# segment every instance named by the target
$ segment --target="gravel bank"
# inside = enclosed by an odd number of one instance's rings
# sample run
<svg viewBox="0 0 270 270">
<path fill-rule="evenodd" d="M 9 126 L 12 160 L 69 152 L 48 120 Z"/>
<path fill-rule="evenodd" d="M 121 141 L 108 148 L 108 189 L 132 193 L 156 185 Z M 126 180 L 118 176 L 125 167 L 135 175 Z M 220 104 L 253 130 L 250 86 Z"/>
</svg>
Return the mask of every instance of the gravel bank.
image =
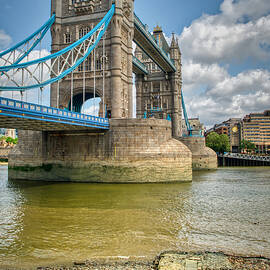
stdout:
<svg viewBox="0 0 270 270">
<path fill-rule="evenodd" d="M 76 262 L 71 266 L 38 267 L 38 270 L 270 270 L 270 259 L 261 257 L 244 257 L 222 254 L 224 253 L 213 253 L 209 252 L 197 253 L 169 252 L 164 252 L 152 261 L 145 261 L 141 260 L 137 261 L 130 261 L 126 259 L 120 259 L 116 261 L 101 260 L 97 260 L 82 262 Z"/>
</svg>

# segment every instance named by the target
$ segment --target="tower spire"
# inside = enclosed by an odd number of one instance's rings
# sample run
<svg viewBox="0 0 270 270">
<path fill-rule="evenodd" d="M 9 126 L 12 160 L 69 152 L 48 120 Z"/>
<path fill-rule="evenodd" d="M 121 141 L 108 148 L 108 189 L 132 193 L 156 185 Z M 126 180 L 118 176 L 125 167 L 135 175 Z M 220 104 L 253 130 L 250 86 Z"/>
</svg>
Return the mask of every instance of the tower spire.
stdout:
<svg viewBox="0 0 270 270">
<path fill-rule="evenodd" d="M 173 31 L 172 35 L 171 48 L 171 49 L 174 48 L 179 48 L 178 44 L 178 40 L 175 38 L 175 34 Z"/>
</svg>

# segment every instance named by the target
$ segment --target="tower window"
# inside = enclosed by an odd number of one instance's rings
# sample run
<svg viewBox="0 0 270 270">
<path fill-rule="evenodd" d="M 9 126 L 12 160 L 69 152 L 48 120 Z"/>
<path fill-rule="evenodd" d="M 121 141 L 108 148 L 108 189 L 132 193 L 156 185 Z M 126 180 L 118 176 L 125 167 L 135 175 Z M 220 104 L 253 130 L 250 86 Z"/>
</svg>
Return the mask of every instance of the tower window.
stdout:
<svg viewBox="0 0 270 270">
<path fill-rule="evenodd" d="M 65 44 L 67 44 L 71 43 L 71 34 L 70 33 L 66 33 L 65 35 L 64 42 L 65 40 Z"/>
<path fill-rule="evenodd" d="M 102 68 L 102 64 L 101 59 L 97 58 L 99 59 L 96 59 L 96 70 L 101 70 Z"/>
<path fill-rule="evenodd" d="M 79 39 L 80 39 L 87 34 L 90 30 L 90 28 L 88 27 L 84 27 L 86 28 L 81 28 L 79 31 Z"/>
<path fill-rule="evenodd" d="M 85 63 L 81 63 L 83 64 L 79 65 L 78 70 L 80 72 L 82 72 L 84 69 L 85 66 L 85 71 L 90 71 L 92 70 L 91 65 L 92 59 L 92 55 L 90 55 L 85 61 Z"/>
</svg>

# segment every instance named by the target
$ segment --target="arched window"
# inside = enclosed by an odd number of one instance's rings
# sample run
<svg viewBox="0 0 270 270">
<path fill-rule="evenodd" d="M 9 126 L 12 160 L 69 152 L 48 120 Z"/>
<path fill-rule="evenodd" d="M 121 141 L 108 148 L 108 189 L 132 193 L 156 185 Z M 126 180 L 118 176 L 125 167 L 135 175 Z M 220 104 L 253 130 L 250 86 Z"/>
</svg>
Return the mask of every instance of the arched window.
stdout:
<svg viewBox="0 0 270 270">
<path fill-rule="evenodd" d="M 64 40 L 65 44 L 67 44 L 71 43 L 71 34 L 67 32 L 65 35 Z"/>
<path fill-rule="evenodd" d="M 96 60 L 96 70 L 101 70 L 102 68 L 102 63 L 101 58 L 98 57 Z"/>
<path fill-rule="evenodd" d="M 90 71 L 92 70 L 91 66 L 92 60 L 92 56 L 90 53 L 89 57 L 85 60 L 85 63 L 81 63 L 83 64 L 79 65 L 78 70 L 80 72 L 82 72 L 84 69 L 85 66 L 85 71 Z"/>
<path fill-rule="evenodd" d="M 79 39 L 80 39 L 84 36 L 89 32 L 90 32 L 90 28 L 88 27 L 83 27 L 85 28 L 81 28 L 79 31 Z"/>
</svg>

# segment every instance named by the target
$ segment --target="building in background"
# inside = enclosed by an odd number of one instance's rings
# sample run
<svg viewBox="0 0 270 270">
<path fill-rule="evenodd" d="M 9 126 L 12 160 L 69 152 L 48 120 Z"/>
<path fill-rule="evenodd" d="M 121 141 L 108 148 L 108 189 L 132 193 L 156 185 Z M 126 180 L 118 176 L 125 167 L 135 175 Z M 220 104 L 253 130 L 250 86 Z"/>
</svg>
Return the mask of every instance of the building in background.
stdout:
<svg viewBox="0 0 270 270">
<path fill-rule="evenodd" d="M 225 134 L 228 135 L 230 141 L 231 151 L 231 152 L 236 153 L 240 152 L 241 132 L 241 118 L 230 118 L 230 119 L 219 124 L 214 125 L 214 127 L 208 130 L 205 135 L 207 136 L 209 133 L 214 132 L 215 132 L 221 135 L 221 134 Z"/>
<path fill-rule="evenodd" d="M 249 141 L 253 142 L 256 146 L 259 152 L 264 153 L 270 153 L 270 110 L 268 110 L 261 113 L 252 113 L 248 115 L 245 116 L 242 121 L 242 138 Z"/>
<path fill-rule="evenodd" d="M 231 147 L 231 152 L 237 153 L 241 151 L 240 146 L 242 140 L 246 140 L 251 142 L 256 145 L 257 152 L 262 153 L 266 153 L 270 154 L 270 110 L 267 110 L 262 113 L 253 113 L 246 115 L 243 119 L 239 118 L 232 118 L 219 124 L 217 124 L 206 132 L 206 136 L 213 131 L 219 134 L 226 134 L 229 136 Z"/>
<path fill-rule="evenodd" d="M 10 137 L 14 139 L 17 138 L 17 133 L 16 129 L 9 129 L 1 128 L 0 130 L 0 134 L 1 136 Z"/>
<path fill-rule="evenodd" d="M 14 139 L 18 136 L 17 135 L 16 129 L 6 129 L 5 131 L 5 135 L 6 137 L 10 137 Z"/>
</svg>

